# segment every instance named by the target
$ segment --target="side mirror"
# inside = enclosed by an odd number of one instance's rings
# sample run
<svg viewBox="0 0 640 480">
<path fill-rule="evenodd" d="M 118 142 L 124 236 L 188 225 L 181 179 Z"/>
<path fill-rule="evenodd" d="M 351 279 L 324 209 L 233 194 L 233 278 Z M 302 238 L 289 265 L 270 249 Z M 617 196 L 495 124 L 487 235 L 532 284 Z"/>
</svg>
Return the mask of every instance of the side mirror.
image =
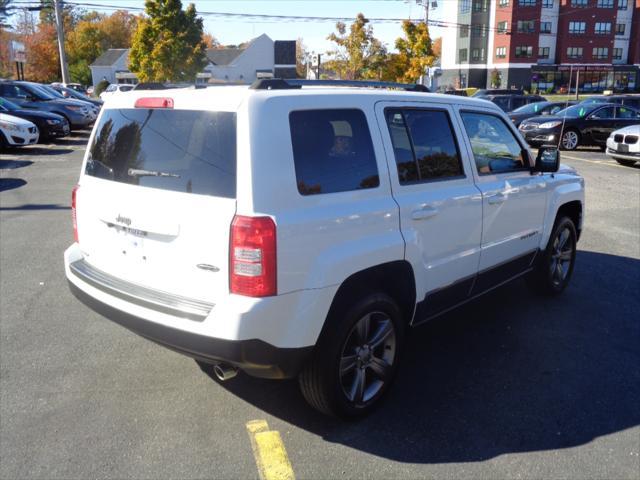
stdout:
<svg viewBox="0 0 640 480">
<path fill-rule="evenodd" d="M 560 163 L 560 153 L 556 146 L 543 146 L 539 148 L 534 167 L 532 172 L 548 172 L 552 173 L 558 171 Z"/>
</svg>

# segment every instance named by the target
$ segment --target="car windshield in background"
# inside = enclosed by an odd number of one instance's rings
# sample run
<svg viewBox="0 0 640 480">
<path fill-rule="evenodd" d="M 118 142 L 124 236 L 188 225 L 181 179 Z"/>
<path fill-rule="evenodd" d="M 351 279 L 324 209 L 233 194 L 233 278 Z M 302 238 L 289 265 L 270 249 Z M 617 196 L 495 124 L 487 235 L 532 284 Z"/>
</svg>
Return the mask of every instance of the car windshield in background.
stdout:
<svg viewBox="0 0 640 480">
<path fill-rule="evenodd" d="M 586 105 L 582 102 L 581 104 L 575 105 L 559 111 L 554 114 L 557 116 L 562 116 L 572 118 L 583 118 L 597 107 L 594 105 Z"/>
<path fill-rule="evenodd" d="M 29 85 L 28 89 L 31 89 L 32 93 L 34 93 L 43 100 L 54 100 L 58 98 L 54 96 L 46 90 L 37 85 Z"/>
<path fill-rule="evenodd" d="M 19 110 L 20 108 L 19 106 L 1 97 L 0 98 L 0 106 L 7 110 L 8 111 Z"/>
<path fill-rule="evenodd" d="M 548 102 L 534 102 L 536 103 L 531 103 L 527 105 L 522 106 L 514 110 L 512 113 L 520 113 L 529 114 L 529 113 L 533 114 L 538 112 L 548 104 Z"/>
<path fill-rule="evenodd" d="M 174 191 L 235 198 L 236 176 L 236 114 L 229 112 L 211 112 L 187 110 L 151 109 L 111 109 L 104 112 L 96 129 L 86 166 L 86 173 L 92 176 L 129 184 Z"/>
<path fill-rule="evenodd" d="M 128 86 L 120 86 L 119 89 L 122 92 L 126 92 L 132 90 L 133 90 L 133 86 L 126 85 Z"/>
</svg>

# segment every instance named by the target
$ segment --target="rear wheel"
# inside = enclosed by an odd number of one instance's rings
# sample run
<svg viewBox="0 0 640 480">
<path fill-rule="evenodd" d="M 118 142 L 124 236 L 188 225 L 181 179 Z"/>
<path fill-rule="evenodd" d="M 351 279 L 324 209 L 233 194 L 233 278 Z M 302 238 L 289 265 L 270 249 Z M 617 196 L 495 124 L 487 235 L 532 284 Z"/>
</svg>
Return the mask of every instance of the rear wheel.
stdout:
<svg viewBox="0 0 640 480">
<path fill-rule="evenodd" d="M 527 278 L 529 285 L 537 292 L 548 295 L 558 295 L 565 289 L 569 282 L 573 271 L 577 247 L 577 238 L 575 226 L 572 220 L 567 217 L 562 217 L 557 220 L 547 246 L 538 262 L 536 267 Z"/>
<path fill-rule="evenodd" d="M 328 319 L 329 323 L 317 345 L 312 359 L 299 375 L 299 383 L 304 397 L 314 408 L 328 415 L 344 417 L 354 417 L 367 414 L 378 404 L 395 376 L 403 337 L 404 325 L 401 313 L 395 301 L 385 294 L 378 293 L 366 296 L 340 314 Z"/>
<path fill-rule="evenodd" d="M 574 150 L 578 147 L 580 142 L 580 138 L 578 132 L 572 129 L 564 131 L 561 138 L 561 147 L 565 150 Z"/>
<path fill-rule="evenodd" d="M 634 160 L 620 159 L 616 159 L 617 162 L 621 165 L 630 167 L 635 165 L 636 161 Z"/>
</svg>

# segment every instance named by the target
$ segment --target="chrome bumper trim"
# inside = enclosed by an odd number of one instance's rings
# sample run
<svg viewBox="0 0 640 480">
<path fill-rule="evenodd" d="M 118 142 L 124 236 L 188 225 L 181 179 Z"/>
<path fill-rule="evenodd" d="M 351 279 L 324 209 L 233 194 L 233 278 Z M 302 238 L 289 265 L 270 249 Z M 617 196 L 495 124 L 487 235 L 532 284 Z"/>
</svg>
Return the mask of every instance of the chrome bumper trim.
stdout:
<svg viewBox="0 0 640 480">
<path fill-rule="evenodd" d="M 81 259 L 69 265 L 70 270 L 76 277 L 97 289 L 113 296 L 137 305 L 177 317 L 197 321 L 203 321 L 208 315 L 214 306 L 213 304 L 149 288 L 119 279 L 104 272 L 88 264 L 85 260 Z"/>
</svg>

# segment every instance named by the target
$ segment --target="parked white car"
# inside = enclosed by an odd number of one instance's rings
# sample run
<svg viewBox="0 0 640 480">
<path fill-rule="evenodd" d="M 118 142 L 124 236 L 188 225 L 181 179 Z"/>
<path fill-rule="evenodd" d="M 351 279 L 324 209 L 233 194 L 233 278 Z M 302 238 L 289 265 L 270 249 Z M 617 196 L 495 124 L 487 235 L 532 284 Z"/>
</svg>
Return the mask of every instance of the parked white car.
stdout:
<svg viewBox="0 0 640 480">
<path fill-rule="evenodd" d="M 612 132 L 608 138 L 606 144 L 606 154 L 613 158 L 622 165 L 631 166 L 640 160 L 640 124 L 636 125 L 630 126 Z"/>
<path fill-rule="evenodd" d="M 308 403 L 326 414 L 345 416 L 364 415 L 382 398 L 397 370 L 407 330 L 514 279 L 525 277 L 538 292 L 560 294 L 570 281 L 584 216 L 584 181 L 573 169 L 559 166 L 559 151 L 543 146 L 535 159 L 509 118 L 491 102 L 457 96 L 382 89 L 299 86 L 279 80 L 262 80 L 252 86 L 139 91 L 114 96 L 104 106 L 92 133 L 72 202 L 75 241 L 64 253 L 66 275 L 72 292 L 93 310 L 139 334 L 214 367 L 218 379 L 227 380 L 240 369 L 253 376 L 276 379 L 297 377 Z"/>
<path fill-rule="evenodd" d="M 115 94 L 122 92 L 127 92 L 133 90 L 134 85 L 126 84 L 110 84 L 100 95 L 100 99 L 104 101 Z"/>
<path fill-rule="evenodd" d="M 8 114 L 0 113 L 0 148 L 10 146 L 12 147 L 28 145 L 37 143 L 39 136 L 39 130 L 35 124 L 27 120 Z"/>
</svg>

